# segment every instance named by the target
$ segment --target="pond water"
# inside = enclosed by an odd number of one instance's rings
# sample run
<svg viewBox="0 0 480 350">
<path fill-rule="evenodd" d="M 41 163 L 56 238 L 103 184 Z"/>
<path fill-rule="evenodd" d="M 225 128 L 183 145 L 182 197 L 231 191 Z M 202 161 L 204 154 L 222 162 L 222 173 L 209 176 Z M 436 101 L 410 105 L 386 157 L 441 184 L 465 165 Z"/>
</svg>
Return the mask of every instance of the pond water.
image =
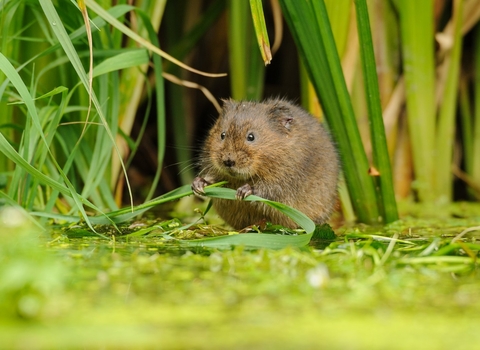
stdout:
<svg viewBox="0 0 480 350">
<path fill-rule="evenodd" d="M 0 348 L 50 349 L 55 348 L 150 348 L 183 349 L 306 348 L 463 348 L 475 348 L 480 340 L 477 324 L 480 320 L 480 284 L 477 259 L 480 248 L 480 231 L 473 230 L 454 240 L 465 228 L 480 226 L 480 216 L 472 215 L 464 218 L 434 219 L 407 218 L 384 227 L 353 226 L 334 229 L 338 237 L 332 240 L 319 240 L 304 248 L 262 249 L 250 250 L 240 247 L 228 249 L 186 248 L 158 236 L 120 237 L 106 239 L 80 231 L 75 234 L 56 229 L 47 236 L 38 233 L 38 228 L 27 221 L 1 230 L 0 261 Z"/>
</svg>

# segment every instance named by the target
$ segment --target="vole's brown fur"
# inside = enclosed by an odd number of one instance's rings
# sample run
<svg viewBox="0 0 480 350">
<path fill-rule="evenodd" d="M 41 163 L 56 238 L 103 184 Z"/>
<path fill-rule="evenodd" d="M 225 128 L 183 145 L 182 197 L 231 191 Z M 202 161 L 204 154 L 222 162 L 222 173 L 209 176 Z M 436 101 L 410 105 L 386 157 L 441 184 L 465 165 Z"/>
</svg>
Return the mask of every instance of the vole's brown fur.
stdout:
<svg viewBox="0 0 480 350">
<path fill-rule="evenodd" d="M 302 211 L 316 223 L 324 223 L 332 213 L 337 195 L 337 180 L 339 172 L 339 163 L 338 156 L 330 136 L 317 120 L 301 108 L 282 99 L 270 99 L 263 102 L 236 102 L 232 100 L 224 101 L 223 111 L 207 137 L 200 159 L 201 172 L 191 186 L 196 194 L 202 194 L 204 185 L 226 180 L 230 188 L 237 189 L 237 197 L 241 199 L 252 193 L 261 197 L 283 203 Z M 237 200 L 214 199 L 213 204 L 217 213 L 229 224 L 237 230 L 264 220 L 292 228 L 299 226 L 280 212 L 262 203 Z"/>
</svg>

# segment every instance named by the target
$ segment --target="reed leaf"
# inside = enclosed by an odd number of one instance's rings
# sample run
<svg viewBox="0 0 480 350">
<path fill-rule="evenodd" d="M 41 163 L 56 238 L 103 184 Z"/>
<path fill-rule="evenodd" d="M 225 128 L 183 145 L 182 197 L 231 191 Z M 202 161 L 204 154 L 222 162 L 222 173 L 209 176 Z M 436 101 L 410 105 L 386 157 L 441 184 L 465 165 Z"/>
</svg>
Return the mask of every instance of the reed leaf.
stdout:
<svg viewBox="0 0 480 350">
<path fill-rule="evenodd" d="M 103 110 L 97 97 L 95 91 L 89 89 L 90 83 L 82 63 L 64 27 L 62 22 L 51 1 L 47 0 L 39 0 L 42 8 L 51 25 L 53 31 L 57 37 L 59 42 L 67 55 L 75 71 L 80 79 L 86 90 L 90 92 L 89 97 L 94 105 L 104 128 L 99 130 L 96 137 L 101 141 L 94 144 L 98 151 L 94 153 L 93 163 L 105 164 L 101 161 L 109 157 L 109 151 L 110 147 L 103 147 L 108 144 L 108 139 L 113 146 L 117 155 L 121 158 L 121 153 L 116 144 L 114 136 L 110 126 L 103 112 Z M 90 171 L 89 175 L 90 179 L 99 178 L 98 167 L 90 167 Z M 133 198 L 128 178 L 126 178 L 126 181 L 131 203 L 133 206 Z M 92 182 L 87 182 L 83 192 L 89 193 L 88 187 Z M 124 173 L 126 176 L 126 170 L 122 160 L 120 162 Z M 100 136 L 104 131 L 109 138 Z M 107 11 L 107 15 L 111 17 Z"/>
<path fill-rule="evenodd" d="M 270 44 L 266 27 L 263 9 L 262 2 L 261 0 L 250 0 L 250 6 L 253 23 L 255 31 L 260 52 L 265 65 L 271 64 L 270 63 L 272 59 L 272 54 L 270 48 Z"/>
<path fill-rule="evenodd" d="M 127 68 L 134 67 L 145 64 L 148 64 L 149 58 L 147 50 L 143 49 L 134 49 L 132 50 L 127 50 L 107 59 L 96 65 L 94 69 L 93 76 L 96 77 L 108 73 Z"/>
<path fill-rule="evenodd" d="M 93 11 L 103 18 L 107 22 L 124 34 L 142 46 L 168 60 L 178 65 L 183 68 L 192 72 L 209 77 L 222 77 L 226 75 L 225 73 L 209 73 L 198 70 L 188 66 L 160 49 L 149 41 L 145 39 L 122 23 L 108 12 L 100 6 L 93 0 L 85 0 L 86 5 Z"/>
<path fill-rule="evenodd" d="M 281 3 L 284 15 L 292 33 L 299 51 L 321 103 L 330 129 L 338 146 L 342 160 L 345 177 L 355 211 L 360 221 L 370 223 L 379 222 L 379 213 L 376 201 L 376 195 L 373 182 L 368 173 L 369 166 L 356 123 L 354 114 L 342 71 L 324 2 L 320 1 L 313 2 L 286 0 L 282 0 Z"/>
<path fill-rule="evenodd" d="M 351 12 L 352 2 L 350 1 L 324 0 L 330 22 L 331 27 L 333 35 L 334 36 L 337 49 L 340 58 L 343 57 L 346 50 L 347 41 L 350 27 L 352 25 L 351 16 L 350 17 Z"/>
<path fill-rule="evenodd" d="M 480 155 L 480 25 L 477 25 L 475 32 L 475 48 L 474 52 L 475 58 L 474 85 L 474 101 L 475 101 L 473 117 L 473 148 L 471 153 L 473 156 L 471 160 L 471 173 L 472 179 L 476 184 L 480 186 L 480 157 L 477 155 Z"/>
<path fill-rule="evenodd" d="M 449 36 L 453 45 L 448 51 L 446 61 L 444 62 L 445 72 L 444 87 L 442 95 L 442 101 L 439 108 L 439 112 L 438 125 L 436 139 L 436 145 L 435 180 L 437 200 L 444 203 L 448 203 L 452 201 L 453 197 L 453 178 L 452 174 L 453 154 L 455 139 L 455 125 L 457 102 L 457 94 L 459 83 L 459 76 L 462 44 L 463 0 L 454 0 L 453 5 L 452 30 L 445 34 Z"/>
<path fill-rule="evenodd" d="M 377 185 L 377 202 L 381 212 L 384 216 L 387 223 L 398 220 L 398 215 L 393 184 L 391 167 L 382 115 L 382 109 L 380 99 L 378 80 L 371 33 L 370 24 L 366 0 L 357 0 L 355 2 L 357 17 L 357 23 L 360 42 L 363 76 L 367 100 L 371 142 L 372 144 L 374 166 L 379 173 L 373 176 Z"/>
<path fill-rule="evenodd" d="M 265 71 L 259 51 L 256 42 L 253 29 L 251 16 L 248 3 L 245 1 L 230 0 L 228 10 L 229 21 L 228 36 L 229 57 L 230 65 L 230 82 L 232 98 L 238 100 L 260 100 L 263 94 L 264 75 Z"/>
<path fill-rule="evenodd" d="M 415 189 L 421 202 L 433 202 L 436 196 L 433 174 L 435 156 L 435 132 L 436 128 L 435 117 L 435 74 L 433 33 L 434 29 L 433 18 L 433 0 L 418 1 L 414 0 L 402 0 L 396 2 L 399 9 L 403 62 L 405 81 L 409 132 L 412 148 L 415 177 Z"/>
<path fill-rule="evenodd" d="M 289 217 L 299 225 L 306 232 L 295 235 L 279 235 L 258 233 L 236 234 L 209 238 L 190 240 L 177 240 L 182 246 L 221 248 L 228 248 L 235 245 L 241 245 L 253 249 L 265 248 L 272 249 L 279 249 L 288 246 L 301 247 L 307 245 L 310 241 L 315 231 L 316 227 L 312 220 L 299 211 L 284 204 L 264 199 L 255 195 L 251 195 L 244 199 L 247 201 L 253 201 L 262 202 L 278 210 Z M 143 213 L 147 210 L 157 205 L 193 195 L 190 185 L 185 185 L 170 192 L 136 207 L 131 210 L 128 208 L 122 209 L 98 216 L 89 218 L 91 222 L 96 225 L 125 222 Z M 231 189 L 216 187 L 221 184 L 214 184 L 205 188 L 206 196 L 213 198 L 221 198 L 231 200 L 236 200 L 235 195 L 236 191 Z M 79 217 L 61 215 L 53 213 L 51 214 L 43 212 L 34 212 L 33 215 L 41 217 L 48 217 L 69 222 L 75 222 L 79 220 Z"/>
</svg>

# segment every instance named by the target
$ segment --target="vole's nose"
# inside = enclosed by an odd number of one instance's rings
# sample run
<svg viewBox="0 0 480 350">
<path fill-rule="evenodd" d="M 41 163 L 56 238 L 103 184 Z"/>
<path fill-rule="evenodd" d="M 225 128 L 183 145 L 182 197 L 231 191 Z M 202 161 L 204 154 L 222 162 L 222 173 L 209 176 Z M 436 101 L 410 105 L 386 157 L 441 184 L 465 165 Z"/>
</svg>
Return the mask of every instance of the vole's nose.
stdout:
<svg viewBox="0 0 480 350">
<path fill-rule="evenodd" d="M 229 168 L 234 166 L 235 165 L 235 161 L 229 158 L 227 158 L 227 159 L 223 161 L 223 162 L 226 167 L 230 167 Z"/>
</svg>

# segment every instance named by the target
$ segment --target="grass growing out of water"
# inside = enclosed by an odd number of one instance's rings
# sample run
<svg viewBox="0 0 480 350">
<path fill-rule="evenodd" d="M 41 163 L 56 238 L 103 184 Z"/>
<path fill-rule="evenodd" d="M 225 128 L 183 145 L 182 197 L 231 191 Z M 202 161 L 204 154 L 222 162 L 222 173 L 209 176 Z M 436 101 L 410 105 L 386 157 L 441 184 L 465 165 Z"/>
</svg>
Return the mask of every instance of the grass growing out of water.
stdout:
<svg viewBox="0 0 480 350">
<path fill-rule="evenodd" d="M 455 1 L 434 13 L 433 0 L 422 2 L 424 11 L 416 11 L 413 1 L 388 2 L 362 0 L 340 5 L 334 1 L 302 2 L 287 0 L 273 1 L 270 10 L 275 33 L 268 33 L 261 1 L 213 1 L 207 6 L 185 6 L 186 2 L 145 1 L 129 5 L 108 1 L 69 1 L 63 7 L 50 0 L 35 2 L 12 0 L 1 3 L 1 13 L 0 98 L 0 151 L 5 156 L 0 161 L 0 194 L 6 202 L 19 204 L 29 211 L 57 212 L 73 216 L 80 214 L 86 221 L 89 215 L 111 211 L 133 201 L 126 173 L 149 125 L 148 114 L 156 118 L 154 147 L 148 157 L 154 164 L 153 173 L 141 190 L 146 201 L 155 196 L 164 164 L 168 134 L 173 138 L 175 161 L 185 166 L 185 172 L 175 175 L 183 184 L 191 182 L 193 172 L 191 165 L 194 126 L 203 123 L 187 119 L 186 89 L 176 87 L 165 89 L 164 77 L 184 85 L 200 87 L 182 79 L 181 74 L 187 70 L 199 72 L 180 63 L 189 58 L 200 40 L 217 21 L 225 21 L 225 35 L 207 57 L 223 63 L 224 52 L 219 47 L 229 51 L 228 62 L 213 67 L 230 67 L 230 95 L 238 99 L 263 97 L 266 71 L 262 63 L 269 61 L 268 36 L 275 37 L 276 48 L 282 36 L 280 7 L 322 106 L 326 119 L 339 147 L 348 191 L 340 191 L 346 218 L 369 223 L 394 221 L 397 217 L 396 198 L 413 195 L 423 202 L 448 202 L 452 200 L 453 179 L 450 165 L 455 161 L 455 174 L 467 183 L 472 197 L 477 193 L 478 163 L 474 150 L 478 149 L 479 111 L 469 90 L 479 91 L 476 80 L 458 70 L 463 51 L 462 39 L 478 20 L 478 3 Z M 457 84 L 463 80 L 461 98 L 463 143 L 455 142 Z M 163 19 L 166 30 L 165 41 L 179 61 L 159 49 L 157 33 Z M 138 139 L 131 135 L 134 119 L 141 119 Z M 475 49 L 471 57 L 477 67 L 479 53 Z M 203 74 L 213 81 L 224 74 Z M 451 152 L 462 144 L 465 152 Z M 461 153 L 465 155 L 462 161 L 452 156 Z M 362 123 L 362 115 L 369 115 L 368 123 Z M 357 64 L 351 57 L 361 57 L 361 65 Z M 173 188 L 171 179 L 166 179 L 166 187 Z M 358 26 L 350 25 L 350 19 L 357 19 Z M 258 47 L 264 49 L 262 62 Z M 138 112 L 142 103 L 146 114 Z M 388 125 L 384 131 L 382 114 Z M 390 160 L 395 174 L 393 184 Z M 435 37 L 440 47 L 435 50 Z M 164 9 L 170 14 L 163 18 Z M 167 114 L 173 122 L 168 125 Z"/>
</svg>

